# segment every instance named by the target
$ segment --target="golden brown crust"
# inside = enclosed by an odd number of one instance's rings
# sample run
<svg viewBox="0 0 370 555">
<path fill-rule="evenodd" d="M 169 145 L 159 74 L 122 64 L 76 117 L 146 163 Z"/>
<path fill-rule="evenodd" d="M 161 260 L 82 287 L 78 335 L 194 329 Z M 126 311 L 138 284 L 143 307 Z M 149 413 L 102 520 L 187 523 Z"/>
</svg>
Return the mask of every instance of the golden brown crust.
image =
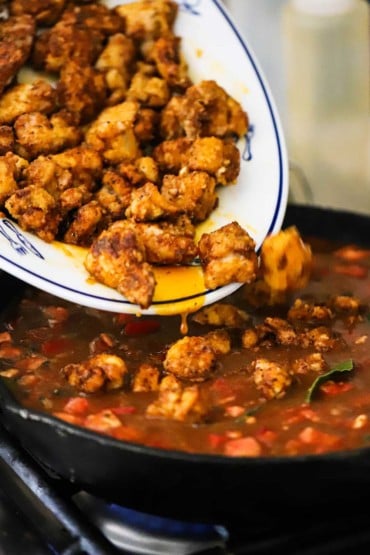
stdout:
<svg viewBox="0 0 370 555">
<path fill-rule="evenodd" d="M 35 34 L 35 23 L 33 18 L 27 14 L 10 16 L 7 20 L 0 20 L 0 93 L 2 93 L 7 85 L 9 85 L 19 70 L 24 64 L 29 57 L 33 43 Z"/>
</svg>

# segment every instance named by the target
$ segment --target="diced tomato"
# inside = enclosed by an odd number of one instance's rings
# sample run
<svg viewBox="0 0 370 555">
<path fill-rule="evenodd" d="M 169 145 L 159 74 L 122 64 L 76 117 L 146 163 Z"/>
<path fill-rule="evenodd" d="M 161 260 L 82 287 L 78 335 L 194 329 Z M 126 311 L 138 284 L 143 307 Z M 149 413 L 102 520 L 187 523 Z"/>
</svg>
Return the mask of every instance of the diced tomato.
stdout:
<svg viewBox="0 0 370 555">
<path fill-rule="evenodd" d="M 274 443 L 276 439 L 278 434 L 274 431 L 270 429 L 265 428 L 256 433 L 256 437 L 258 441 L 269 447 L 271 447 Z"/>
<path fill-rule="evenodd" d="M 71 339 L 61 337 L 59 338 L 54 338 L 47 340 L 41 345 L 41 349 L 42 353 L 46 356 L 54 356 L 69 350 L 73 347 L 73 343 Z"/>
<path fill-rule="evenodd" d="M 114 315 L 114 321 L 116 325 L 121 325 L 123 326 L 129 322 L 135 319 L 135 316 L 131 314 L 118 313 Z"/>
<path fill-rule="evenodd" d="M 261 446 L 257 440 L 254 437 L 249 436 L 230 440 L 225 443 L 224 451 L 225 455 L 230 456 L 236 456 L 257 457 L 262 454 L 262 450 Z"/>
<path fill-rule="evenodd" d="M 212 449 L 216 449 L 220 447 L 226 442 L 228 438 L 224 435 L 214 433 L 210 433 L 209 435 L 208 433 L 207 440 L 209 445 Z"/>
<path fill-rule="evenodd" d="M 141 437 L 141 436 L 140 432 L 136 429 L 131 427 L 121 425 L 121 426 L 115 428 L 111 430 L 110 435 L 111 435 L 117 439 L 119 439 L 125 441 L 139 441 Z M 164 446 L 159 445 L 157 446 L 165 448 Z"/>
<path fill-rule="evenodd" d="M 81 417 L 63 412 L 54 412 L 53 415 L 54 416 L 68 423 L 78 425 L 83 425 L 83 420 Z"/>
<path fill-rule="evenodd" d="M 88 412 L 89 407 L 89 403 L 87 399 L 83 397 L 73 397 L 68 400 L 64 407 L 64 411 L 69 414 L 78 415 L 82 415 Z"/>
<path fill-rule="evenodd" d="M 7 331 L 0 333 L 0 343 L 9 342 L 9 344 L 12 340 L 11 334 Z"/>
<path fill-rule="evenodd" d="M 113 413 L 119 416 L 122 415 L 132 414 L 136 412 L 137 411 L 136 407 L 132 406 L 123 406 L 121 407 L 115 407 L 110 409 Z"/>
<path fill-rule="evenodd" d="M 334 272 L 340 274 L 359 279 L 365 279 L 368 274 L 368 269 L 364 266 L 357 264 L 338 264 L 333 267 Z"/>
<path fill-rule="evenodd" d="M 15 359 L 19 357 L 22 353 L 21 349 L 18 348 L 9 343 L 3 343 L 0 348 L 0 358 L 11 359 Z"/>
<path fill-rule="evenodd" d="M 320 390 L 326 394 L 329 395 L 335 395 L 349 391 L 353 388 L 353 384 L 350 382 L 339 382 L 329 381 L 324 383 L 320 386 Z"/>
<path fill-rule="evenodd" d="M 334 254 L 335 256 L 344 260 L 353 262 L 362 260 L 370 258 L 370 249 L 362 249 L 354 245 L 347 245 L 335 251 Z"/>
<path fill-rule="evenodd" d="M 316 452 L 319 453 L 338 446 L 341 440 L 338 436 L 320 431 L 312 427 L 307 427 L 299 434 L 299 438 L 303 443 L 317 446 Z"/>
<path fill-rule="evenodd" d="M 236 405 L 232 405 L 225 408 L 225 414 L 231 417 L 235 418 L 240 416 L 245 413 L 245 408 L 241 406 Z"/>
<path fill-rule="evenodd" d="M 160 326 L 160 322 L 158 320 L 144 319 L 140 318 L 129 322 L 125 325 L 124 330 L 125 335 L 130 336 L 143 335 L 153 333 L 159 330 Z"/>
</svg>

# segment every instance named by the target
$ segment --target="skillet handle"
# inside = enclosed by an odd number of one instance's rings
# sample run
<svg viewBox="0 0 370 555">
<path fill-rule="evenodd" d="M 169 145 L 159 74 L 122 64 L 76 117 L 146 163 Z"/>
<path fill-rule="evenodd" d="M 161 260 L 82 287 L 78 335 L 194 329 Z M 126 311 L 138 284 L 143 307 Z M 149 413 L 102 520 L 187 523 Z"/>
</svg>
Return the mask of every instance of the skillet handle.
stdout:
<svg viewBox="0 0 370 555">
<path fill-rule="evenodd" d="M 0 485 L 4 491 L 23 514 L 31 522 L 48 545 L 52 545 L 61 555 L 80 555 L 84 554 L 105 555 L 112 555 L 120 553 L 104 536 L 100 531 L 87 520 L 73 503 L 60 494 L 49 484 L 47 475 L 22 448 L 18 448 L 14 441 L 0 424 Z"/>
</svg>

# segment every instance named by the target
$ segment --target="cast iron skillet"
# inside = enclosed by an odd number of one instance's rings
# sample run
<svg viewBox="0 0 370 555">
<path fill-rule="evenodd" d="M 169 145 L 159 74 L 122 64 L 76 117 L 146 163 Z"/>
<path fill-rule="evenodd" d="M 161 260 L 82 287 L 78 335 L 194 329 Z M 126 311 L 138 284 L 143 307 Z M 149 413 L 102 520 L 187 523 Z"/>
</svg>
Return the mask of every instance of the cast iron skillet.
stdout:
<svg viewBox="0 0 370 555">
<path fill-rule="evenodd" d="M 370 448 L 325 455 L 275 458 L 230 458 L 219 456 L 199 455 L 156 449 L 116 440 L 69 424 L 44 414 L 22 408 L 14 401 L 4 382 L 0 380 L 1 419 L 4 425 L 45 469 L 80 486 L 86 490 L 107 499 L 144 512 L 192 521 L 213 522 L 225 522 L 243 519 L 243 522 L 288 518 L 292 515 L 324 512 L 345 500 L 342 506 L 343 513 L 351 511 L 351 505 L 368 498 L 370 493 Z M 283 227 L 296 224 L 302 234 L 313 235 L 370 245 L 370 218 L 349 213 L 297 206 L 289 206 Z M 11 277 L 8 293 L 23 285 Z"/>
</svg>

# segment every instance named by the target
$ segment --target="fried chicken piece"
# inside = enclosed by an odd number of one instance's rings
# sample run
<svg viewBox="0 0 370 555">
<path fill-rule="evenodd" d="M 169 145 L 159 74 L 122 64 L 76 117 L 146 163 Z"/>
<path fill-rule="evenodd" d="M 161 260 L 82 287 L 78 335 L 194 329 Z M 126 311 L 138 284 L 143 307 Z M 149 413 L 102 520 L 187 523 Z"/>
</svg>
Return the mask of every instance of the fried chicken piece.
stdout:
<svg viewBox="0 0 370 555">
<path fill-rule="evenodd" d="M 345 314 L 352 314 L 356 315 L 360 313 L 361 307 L 361 303 L 359 299 L 348 295 L 337 295 L 330 300 L 330 303 L 334 311 L 342 315 Z"/>
<path fill-rule="evenodd" d="M 183 211 L 165 198 L 153 183 L 148 182 L 140 188 L 133 190 L 131 196 L 131 200 L 129 206 L 126 211 L 126 217 L 130 218 L 138 222 L 147 222 L 154 221 L 159 219 L 178 216 Z"/>
<path fill-rule="evenodd" d="M 158 167 L 154 159 L 148 156 L 140 157 L 129 163 L 124 162 L 115 167 L 115 171 L 133 187 L 137 188 L 144 185 L 149 181 L 155 184 L 159 184 L 159 172 Z"/>
<path fill-rule="evenodd" d="M 228 327 L 239 328 L 244 326 L 249 319 L 249 315 L 243 310 L 229 303 L 221 303 L 219 302 L 203 308 L 193 315 L 192 319 L 195 322 L 202 325 L 207 325 L 221 327 Z"/>
<path fill-rule="evenodd" d="M 103 211 L 98 202 L 93 200 L 81 206 L 74 215 L 72 220 L 67 230 L 64 234 L 63 241 L 69 244 L 73 244 L 81 246 L 90 246 L 103 219 Z"/>
<path fill-rule="evenodd" d="M 208 343 L 214 352 L 217 356 L 222 355 L 228 354 L 231 349 L 231 339 L 228 332 L 225 330 L 214 330 L 207 333 L 205 337 Z"/>
<path fill-rule="evenodd" d="M 63 192 L 71 188 L 76 188 L 81 187 L 87 192 L 93 191 L 101 177 L 102 171 L 102 160 L 98 153 L 91 149 L 85 146 L 78 146 L 53 155 L 45 156 L 40 156 L 33 161 L 29 166 L 26 173 L 26 178 L 27 184 L 36 185 L 46 189 L 52 194 L 57 197 Z"/>
<path fill-rule="evenodd" d="M 296 332 L 292 326 L 290 325 L 288 321 L 281 318 L 275 317 L 266 317 L 263 323 L 256 328 L 260 341 L 264 340 L 266 337 L 270 339 L 271 335 L 277 343 L 283 345 L 291 345 L 297 343 L 297 336 Z"/>
<path fill-rule="evenodd" d="M 240 138 L 245 135 L 248 129 L 248 118 L 240 103 L 234 99 L 220 86 L 214 80 L 205 80 L 188 88 L 182 97 L 173 96 L 161 113 L 161 136 L 168 140 L 184 136 L 194 139 L 198 137 L 209 137 L 213 136 L 221 138 L 234 137 Z"/>
<path fill-rule="evenodd" d="M 108 94 L 107 105 L 113 105 L 118 104 L 125 99 L 130 80 L 133 72 L 133 68 L 136 55 L 135 45 L 131 39 L 122 33 L 117 33 L 109 37 L 107 43 L 96 62 L 95 68 L 103 73 Z"/>
<path fill-rule="evenodd" d="M 0 154 L 1 156 L 9 152 L 14 152 L 15 142 L 13 128 L 7 125 L 0 125 Z"/>
<path fill-rule="evenodd" d="M 135 374 L 133 379 L 132 390 L 135 392 L 143 392 L 156 391 L 159 387 L 160 373 L 157 367 L 147 363 L 142 363 Z"/>
<path fill-rule="evenodd" d="M 60 17 L 65 7 L 66 0 L 31 0 L 11 0 L 9 7 L 10 13 L 13 15 L 18 15 L 28 14 L 33 17 L 37 25 L 42 25 L 49 26 L 56 22 Z"/>
<path fill-rule="evenodd" d="M 181 38 L 174 35 L 169 35 L 167 36 L 163 36 L 156 40 L 153 45 L 148 54 L 149 59 L 155 63 L 158 73 L 168 84 L 171 88 L 182 92 L 193 84 L 188 74 L 188 67 L 181 53 Z"/>
<path fill-rule="evenodd" d="M 312 252 L 310 246 L 304 243 L 296 227 L 292 226 L 288 228 L 268 237 L 263 241 L 261 249 L 261 268 L 263 278 L 271 290 L 280 291 L 287 291 L 302 288 L 306 286 L 310 278 L 312 267 Z"/>
<path fill-rule="evenodd" d="M 29 14 L 13 15 L 5 20 L 0 20 L 0 94 L 4 91 L 5 87 L 9 85 L 19 70 L 28 59 L 31 52 L 35 34 L 35 23 L 33 18 Z"/>
<path fill-rule="evenodd" d="M 196 385 L 185 387 L 173 376 L 167 376 L 162 379 L 159 388 L 159 394 L 157 399 L 146 408 L 146 416 L 159 417 L 180 421 L 199 422 L 205 414 L 207 410 L 198 386 Z"/>
<path fill-rule="evenodd" d="M 327 306 L 320 304 L 315 304 L 307 302 L 299 298 L 296 298 L 294 304 L 290 308 L 287 315 L 288 320 L 293 321 L 303 321 L 307 322 L 322 321 L 329 321 L 334 318 L 334 314 L 331 309 Z"/>
<path fill-rule="evenodd" d="M 125 161 L 134 160 L 141 155 L 140 149 L 133 129 L 139 106 L 138 102 L 126 101 L 124 102 L 104 109 L 94 121 L 90 124 L 85 135 L 86 143 L 98 152 L 100 152 L 106 161 L 115 164 Z"/>
<path fill-rule="evenodd" d="M 139 42 L 154 40 L 166 35 L 171 34 L 173 25 L 178 12 L 178 4 L 172 0 L 142 0 L 119 5 L 115 8 L 115 12 L 119 14 L 125 21 L 125 33 L 136 41 Z"/>
<path fill-rule="evenodd" d="M 143 309 L 151 305 L 155 286 L 155 278 L 151 267 L 145 260 L 145 249 L 135 228 L 135 224 L 129 221 L 119 220 L 111 225 L 108 229 L 102 232 L 94 241 L 86 257 L 85 262 L 86 269 L 100 282 L 117 290 L 131 302 L 140 305 Z"/>
<path fill-rule="evenodd" d="M 207 137 L 197 139 L 193 142 L 189 150 L 188 166 L 189 170 L 198 171 L 204 171 L 215 177 L 217 184 L 226 185 L 231 183 L 235 183 L 240 171 L 240 153 L 236 145 L 231 142 L 226 142 L 216 137 Z"/>
<path fill-rule="evenodd" d="M 90 30 L 97 31 L 105 36 L 109 36 L 118 33 L 123 32 L 125 23 L 124 19 L 115 11 L 102 4 L 90 2 L 85 5 L 77 6 L 69 5 L 63 13 L 61 20 L 64 23 L 70 25 L 74 25 L 78 27 L 84 27 Z"/>
<path fill-rule="evenodd" d="M 190 217 L 193 222 L 202 222 L 209 216 L 218 203 L 218 198 L 216 194 L 216 182 L 214 178 L 210 176 L 205 172 L 199 171 L 193 171 L 187 174 L 185 173 L 178 176 L 169 174 L 164 176 L 161 191 L 162 198 L 176 208 Z"/>
<path fill-rule="evenodd" d="M 261 358 L 251 362 L 251 367 L 253 374 L 253 380 L 257 389 L 262 393 L 265 398 L 269 400 L 282 398 L 292 383 L 292 378 L 289 373 L 288 368 L 282 364 L 262 358 Z"/>
<path fill-rule="evenodd" d="M 324 352 L 332 349 L 338 344 L 338 340 L 334 337 L 332 331 L 328 328 L 324 326 L 320 326 L 315 328 L 308 330 L 304 332 L 299 335 L 299 339 L 300 345 L 304 348 L 308 348 L 312 346 L 318 351 L 323 351 Z"/>
<path fill-rule="evenodd" d="M 5 202 L 18 188 L 18 181 L 22 181 L 23 174 L 28 165 L 27 161 L 15 154 L 9 152 L 0 158 L 0 207 L 4 207 Z"/>
<path fill-rule="evenodd" d="M 52 241 L 56 236 L 61 217 L 58 211 L 57 201 L 49 192 L 42 188 L 34 185 L 30 185 L 18 190 L 7 199 L 5 206 L 9 213 L 20 226 L 23 229 L 34 233 L 42 239 L 48 242 Z"/>
<path fill-rule="evenodd" d="M 290 370 L 291 374 L 296 375 L 304 375 L 308 373 L 313 371 L 318 373 L 324 372 L 328 366 L 322 354 L 320 353 L 312 353 L 307 356 L 295 359 L 292 364 Z"/>
<path fill-rule="evenodd" d="M 189 156 L 189 151 L 193 143 L 193 140 L 182 137 L 177 139 L 161 141 L 153 150 L 152 155 L 162 172 L 166 174 L 169 173 L 178 174 L 182 168 L 187 167 L 187 164 Z"/>
<path fill-rule="evenodd" d="M 60 20 L 51 28 L 46 30 L 39 34 L 35 41 L 32 56 L 33 65 L 37 69 L 43 69 L 53 72 L 59 72 L 68 61 L 74 60 L 83 65 L 93 65 L 96 61 L 103 48 L 104 42 L 104 35 L 100 31 L 80 25 L 71 23 L 64 20 Z"/>
<path fill-rule="evenodd" d="M 105 104 L 106 98 L 106 88 L 104 75 L 100 72 L 89 65 L 82 64 L 75 60 L 69 60 L 64 66 L 61 71 L 60 78 L 56 86 L 58 104 L 76 116 L 81 124 L 85 124 L 90 121 L 95 117 Z"/>
<path fill-rule="evenodd" d="M 133 76 L 127 91 L 127 99 L 137 101 L 144 106 L 154 108 L 160 108 L 166 105 L 170 97 L 170 91 L 166 82 L 164 79 L 155 74 L 155 68 L 148 64 L 139 64 L 139 70 Z"/>
<path fill-rule="evenodd" d="M 24 83 L 16 85 L 6 91 L 0 98 L 0 123 L 13 123 L 17 117 L 27 113 L 38 112 L 45 114 L 49 114 L 56 109 L 56 93 L 54 88 L 48 83 L 42 80 L 38 80 L 32 83 Z"/>
<path fill-rule="evenodd" d="M 166 265 L 186 264 L 192 261 L 195 257 L 197 253 L 197 248 L 194 239 L 194 229 L 187 218 L 182 217 L 175 222 L 145 223 L 140 223 L 136 224 L 136 228 L 144 245 L 146 255 L 146 259 L 149 263 Z"/>
<path fill-rule="evenodd" d="M 95 198 L 101 207 L 103 211 L 107 216 L 107 221 L 112 222 L 119 219 L 124 219 L 125 211 L 129 205 L 131 200 L 131 194 L 133 189 L 132 185 L 114 170 L 107 169 L 103 173 L 102 186 L 95 194 Z"/>
<path fill-rule="evenodd" d="M 185 336 L 170 346 L 167 352 L 163 364 L 166 371 L 179 379 L 189 380 L 193 382 L 200 382 L 204 381 L 210 377 L 215 368 L 216 360 L 216 355 L 209 342 L 204 336 Z"/>
<path fill-rule="evenodd" d="M 233 282 L 248 283 L 256 279 L 258 265 L 257 256 L 255 252 L 255 242 L 249 235 L 237 222 L 232 222 L 210 233 L 204 233 L 201 237 L 198 245 L 201 262 L 204 272 L 204 277 L 206 288 L 213 289 Z"/>
<path fill-rule="evenodd" d="M 201 171 L 206 172 L 216 179 L 217 184 L 226 185 L 235 182 L 240 172 L 240 153 L 237 147 L 233 143 L 224 141 L 216 137 L 204 137 L 193 140 L 182 138 L 164 141 L 154 148 L 153 155 L 159 166 L 164 173 L 179 173 L 184 167 L 189 171 Z"/>
<path fill-rule="evenodd" d="M 80 128 L 75 125 L 75 121 L 71 114 L 65 111 L 53 114 L 49 119 L 46 115 L 39 112 L 32 112 L 19 116 L 15 122 L 14 127 L 16 142 L 16 150 L 18 154 L 30 161 L 40 155 L 53 154 L 57 153 L 64 149 L 74 147 L 81 141 L 82 135 Z"/>
<path fill-rule="evenodd" d="M 123 359 L 115 355 L 106 353 L 101 353 L 90 357 L 85 361 L 77 364 L 73 363 L 67 365 L 61 369 L 61 373 L 67 380 L 70 385 L 85 393 L 94 393 L 103 389 L 112 390 L 121 388 L 124 382 L 124 378 L 128 371 L 126 364 Z"/>
<path fill-rule="evenodd" d="M 151 147 L 153 142 L 158 139 L 160 114 L 153 109 L 149 108 L 141 107 L 138 112 L 134 126 L 134 132 L 136 137 L 140 144 L 144 149 L 146 145 L 147 146 Z"/>
</svg>

